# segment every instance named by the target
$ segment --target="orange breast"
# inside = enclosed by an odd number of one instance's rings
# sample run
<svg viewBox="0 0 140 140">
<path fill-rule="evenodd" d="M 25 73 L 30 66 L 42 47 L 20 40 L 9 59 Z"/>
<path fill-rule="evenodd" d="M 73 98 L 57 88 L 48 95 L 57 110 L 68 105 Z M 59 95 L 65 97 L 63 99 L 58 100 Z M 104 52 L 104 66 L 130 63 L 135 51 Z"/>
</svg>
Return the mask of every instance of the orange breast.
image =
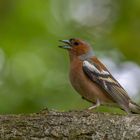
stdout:
<svg viewBox="0 0 140 140">
<path fill-rule="evenodd" d="M 103 103 L 113 102 L 110 97 L 107 96 L 106 92 L 102 89 L 95 83 L 88 78 L 85 74 L 82 68 L 83 61 L 79 60 L 76 59 L 72 61 L 70 67 L 70 81 L 75 90 L 83 97 L 89 101 L 90 101 L 94 103 L 95 103 L 95 102 L 97 98 L 100 99 L 101 103 L 102 103 L 105 104 Z"/>
</svg>

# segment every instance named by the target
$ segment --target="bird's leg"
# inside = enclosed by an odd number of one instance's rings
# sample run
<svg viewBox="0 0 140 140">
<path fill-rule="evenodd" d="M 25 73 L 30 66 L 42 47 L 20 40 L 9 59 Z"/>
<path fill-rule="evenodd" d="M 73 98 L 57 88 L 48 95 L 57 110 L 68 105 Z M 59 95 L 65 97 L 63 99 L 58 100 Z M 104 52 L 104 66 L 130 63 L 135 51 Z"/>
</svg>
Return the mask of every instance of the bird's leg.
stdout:
<svg viewBox="0 0 140 140">
<path fill-rule="evenodd" d="M 96 101 L 96 104 L 88 108 L 90 110 L 95 108 L 99 106 L 100 106 L 100 100 L 98 98 Z"/>
</svg>

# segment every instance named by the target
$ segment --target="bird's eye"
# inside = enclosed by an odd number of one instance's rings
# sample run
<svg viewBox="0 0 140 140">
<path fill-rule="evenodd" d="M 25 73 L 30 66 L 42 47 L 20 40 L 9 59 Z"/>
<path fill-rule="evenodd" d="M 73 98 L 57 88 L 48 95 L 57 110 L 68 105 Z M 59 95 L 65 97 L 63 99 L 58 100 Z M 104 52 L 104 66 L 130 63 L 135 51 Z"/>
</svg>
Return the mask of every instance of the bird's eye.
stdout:
<svg viewBox="0 0 140 140">
<path fill-rule="evenodd" d="M 77 42 L 72 43 L 77 46 L 78 45 L 80 44 Z"/>
</svg>

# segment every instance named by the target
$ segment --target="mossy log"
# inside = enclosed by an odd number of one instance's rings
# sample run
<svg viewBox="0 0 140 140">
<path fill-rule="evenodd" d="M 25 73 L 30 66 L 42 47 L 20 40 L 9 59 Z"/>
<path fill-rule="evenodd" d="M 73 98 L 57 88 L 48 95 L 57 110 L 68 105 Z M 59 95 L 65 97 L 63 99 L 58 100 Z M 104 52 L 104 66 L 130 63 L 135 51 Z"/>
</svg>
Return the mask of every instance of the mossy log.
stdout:
<svg viewBox="0 0 140 140">
<path fill-rule="evenodd" d="M 44 110 L 43 112 L 26 115 L 0 115 L 0 139 L 5 140 L 56 140 L 92 140 L 140 140 L 140 115 L 121 115 L 106 113 L 98 113 L 87 111 L 74 111 L 66 112 L 50 111 Z"/>
</svg>

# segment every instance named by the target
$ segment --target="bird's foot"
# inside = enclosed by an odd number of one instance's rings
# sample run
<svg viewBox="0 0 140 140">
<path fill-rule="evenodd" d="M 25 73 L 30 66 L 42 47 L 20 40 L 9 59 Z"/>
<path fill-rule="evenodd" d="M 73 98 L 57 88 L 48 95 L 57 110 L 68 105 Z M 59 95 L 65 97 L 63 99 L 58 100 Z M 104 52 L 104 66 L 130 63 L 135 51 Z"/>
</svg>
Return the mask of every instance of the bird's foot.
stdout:
<svg viewBox="0 0 140 140">
<path fill-rule="evenodd" d="M 100 106 L 100 100 L 98 98 L 96 101 L 96 104 L 88 108 L 88 110 L 91 110 L 95 108 Z"/>
</svg>

